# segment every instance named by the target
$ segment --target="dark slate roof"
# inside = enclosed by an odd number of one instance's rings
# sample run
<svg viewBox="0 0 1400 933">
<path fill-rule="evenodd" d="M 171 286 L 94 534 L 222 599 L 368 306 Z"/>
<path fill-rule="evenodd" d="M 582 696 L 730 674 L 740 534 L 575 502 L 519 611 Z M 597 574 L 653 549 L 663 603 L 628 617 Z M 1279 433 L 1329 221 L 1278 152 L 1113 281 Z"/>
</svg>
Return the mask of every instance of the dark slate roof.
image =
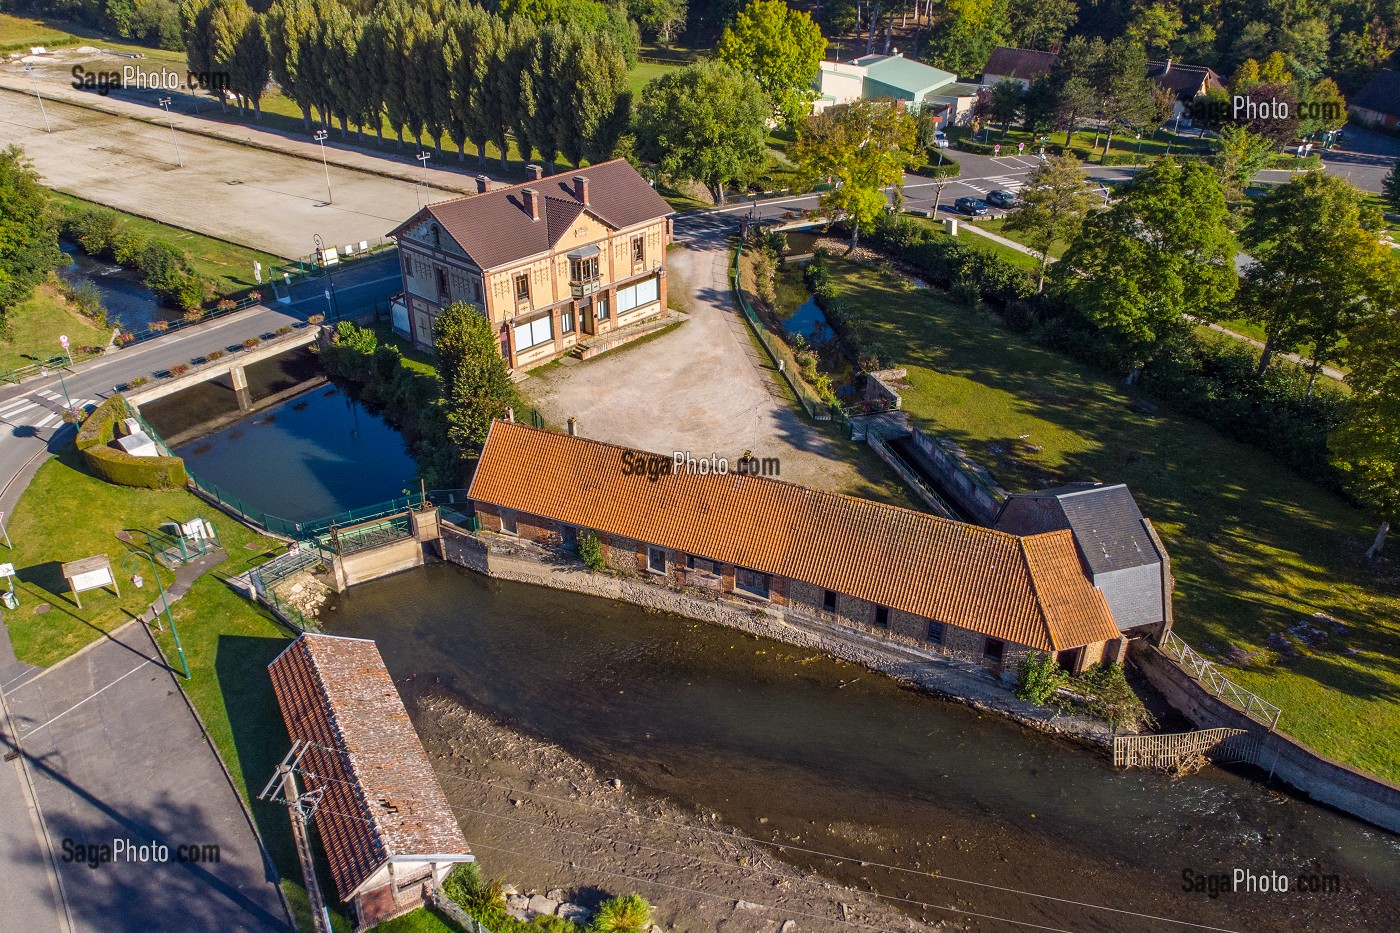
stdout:
<svg viewBox="0 0 1400 933">
<path fill-rule="evenodd" d="M 1372 78 L 1350 101 L 1350 106 L 1371 110 L 1383 114 L 1400 117 L 1400 72 L 1384 69 Z"/>
<path fill-rule="evenodd" d="M 1191 65 L 1171 62 L 1147 61 L 1147 75 L 1160 86 L 1173 91 L 1182 101 L 1189 101 L 1214 87 L 1224 88 L 1224 84 L 1219 75 L 1207 66 Z"/>
<path fill-rule="evenodd" d="M 1161 563 L 1161 556 L 1146 529 L 1143 517 L 1126 485 L 1103 486 L 1085 483 L 1014 496 L 1004 505 L 995 527 L 1016 534 L 1033 534 L 1066 527 L 1072 531 L 1084 559 L 1094 574 Z"/>
<path fill-rule="evenodd" d="M 480 269 L 486 270 L 505 266 L 552 249 L 582 213 L 588 212 L 613 229 L 622 229 L 670 215 L 672 209 L 627 161 L 619 159 L 478 194 L 428 205 L 390 233 L 392 237 L 430 215 Z M 533 221 L 525 205 L 524 189 L 536 190 L 540 198 L 540 219 Z M 589 181 L 589 202 L 586 207 L 575 195 L 573 179 L 580 175 Z"/>
<path fill-rule="evenodd" d="M 992 52 L 983 70 L 984 75 L 988 74 L 1013 77 L 1025 80 L 1032 80 L 1051 71 L 1059 57 L 1056 53 L 1007 47 L 998 45 Z"/>
</svg>

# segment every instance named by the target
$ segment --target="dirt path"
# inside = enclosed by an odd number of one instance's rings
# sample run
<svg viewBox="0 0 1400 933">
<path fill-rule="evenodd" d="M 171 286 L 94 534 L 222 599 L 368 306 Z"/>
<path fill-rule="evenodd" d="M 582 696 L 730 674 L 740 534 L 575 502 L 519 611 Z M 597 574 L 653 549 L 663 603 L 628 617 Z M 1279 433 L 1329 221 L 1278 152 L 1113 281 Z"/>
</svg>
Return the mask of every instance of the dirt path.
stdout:
<svg viewBox="0 0 1400 933">
<path fill-rule="evenodd" d="M 575 901 L 587 904 L 603 896 L 638 891 L 655 905 L 654 920 L 665 930 L 685 933 L 793 933 L 848 930 L 912 931 L 929 929 L 867 893 L 845 888 L 780 862 L 769 849 L 732 836 L 719 814 L 688 813 L 666 802 L 635 795 L 553 745 L 521 735 L 411 682 L 400 685 L 418 730 L 456 814 L 487 877 L 502 877 L 523 892 L 563 889 Z"/>
</svg>

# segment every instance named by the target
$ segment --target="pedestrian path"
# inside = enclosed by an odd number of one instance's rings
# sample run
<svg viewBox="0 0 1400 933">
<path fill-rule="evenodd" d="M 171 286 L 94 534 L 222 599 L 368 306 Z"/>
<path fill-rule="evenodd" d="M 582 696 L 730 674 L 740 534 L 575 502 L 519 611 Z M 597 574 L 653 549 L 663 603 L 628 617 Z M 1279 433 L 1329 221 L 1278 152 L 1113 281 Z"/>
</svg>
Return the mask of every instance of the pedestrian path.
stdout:
<svg viewBox="0 0 1400 933">
<path fill-rule="evenodd" d="M 62 424 L 63 413 L 68 407 L 68 399 L 48 389 L 40 389 L 31 394 L 12 399 L 0 405 L 0 423 L 18 427 L 24 426 L 39 428 L 57 427 Z M 81 397 L 71 399 L 73 409 L 86 413 L 97 406 L 100 399 Z M 7 436 L 14 436 L 0 433 L 0 442 Z"/>
</svg>

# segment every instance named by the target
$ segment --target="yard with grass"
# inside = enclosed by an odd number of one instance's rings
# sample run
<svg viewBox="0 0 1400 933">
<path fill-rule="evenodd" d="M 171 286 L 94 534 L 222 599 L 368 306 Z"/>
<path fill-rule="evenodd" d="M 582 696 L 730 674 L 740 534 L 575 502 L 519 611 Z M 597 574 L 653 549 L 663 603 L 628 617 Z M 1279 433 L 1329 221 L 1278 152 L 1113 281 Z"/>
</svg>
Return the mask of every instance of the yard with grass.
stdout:
<svg viewBox="0 0 1400 933">
<path fill-rule="evenodd" d="M 249 800 L 260 832 L 282 877 L 288 900 L 311 928 L 285 807 L 252 801 L 290 745 L 265 667 L 286 646 L 292 634 L 270 615 L 233 591 L 223 580 L 263 562 L 282 548 L 281 543 L 247 528 L 183 490 L 144 490 L 110 485 L 84 472 L 71 446 L 41 468 L 21 498 L 7 526 L 14 548 L 5 557 L 17 567 L 16 587 L 22 607 L 5 618 L 18 658 L 29 663 L 48 667 L 129 621 L 158 598 L 150 563 L 141 557 L 139 571 L 149 582 L 138 591 L 120 562 L 137 546 L 145 546 L 145 532 L 170 521 L 186 521 L 198 515 L 215 523 L 228 558 L 202 578 L 171 608 L 193 676 L 182 683 L 245 801 Z M 106 589 L 82 593 L 83 609 L 74 604 L 60 572 L 60 563 L 100 554 L 110 557 L 122 593 L 119 598 Z M 167 630 L 156 635 L 168 658 L 176 658 L 172 634 Z M 166 587 L 174 580 L 172 571 L 158 571 Z M 352 926 L 342 918 L 336 929 L 348 931 Z M 130 544 L 116 537 L 120 531 L 133 539 Z M 42 604 L 52 608 L 40 614 L 34 610 Z"/>
<path fill-rule="evenodd" d="M 30 298 L 14 306 L 7 315 L 9 331 L 0 342 L 0 373 L 64 354 L 57 337 L 67 335 L 77 357 L 77 348 L 84 346 L 106 346 L 112 331 L 98 326 L 97 322 L 75 310 L 54 287 L 48 284 L 40 284 Z"/>
<path fill-rule="evenodd" d="M 1176 630 L 1189 644 L 1228 667 L 1231 678 L 1284 708 L 1280 728 L 1332 757 L 1391 780 L 1400 780 L 1400 570 L 1395 559 L 1371 562 L 1362 556 L 1375 530 L 1367 516 L 1287 470 L 1266 455 L 1161 406 L 1154 417 L 1135 410 L 1111 374 L 1078 364 L 1008 330 L 988 311 L 960 306 L 935 289 L 909 289 L 883 270 L 835 257 L 830 266 L 843 298 L 861 317 L 859 325 L 896 348 L 896 364 L 909 370 L 904 406 L 924 427 L 959 442 L 1013 492 L 1084 480 L 1127 483 L 1169 547 L 1176 575 Z"/>
</svg>

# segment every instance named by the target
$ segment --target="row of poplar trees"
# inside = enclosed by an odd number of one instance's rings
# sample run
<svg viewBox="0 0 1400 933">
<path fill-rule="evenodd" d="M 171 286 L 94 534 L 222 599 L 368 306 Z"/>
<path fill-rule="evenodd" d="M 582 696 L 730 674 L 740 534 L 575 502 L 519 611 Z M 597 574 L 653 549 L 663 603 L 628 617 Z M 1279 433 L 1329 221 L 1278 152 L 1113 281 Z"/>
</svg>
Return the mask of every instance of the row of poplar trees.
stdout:
<svg viewBox="0 0 1400 933">
<path fill-rule="evenodd" d="M 553 168 L 560 157 L 575 165 L 610 158 L 628 121 L 627 63 L 621 45 L 612 35 L 586 34 L 562 21 L 538 23 L 522 15 L 504 17 L 462 0 L 389 0 L 365 6 L 338 0 L 277 0 L 264 15 L 255 12 L 245 0 L 183 0 L 181 14 L 190 71 L 222 74 L 241 108 L 251 109 L 256 119 L 270 77 L 300 109 L 309 132 L 315 111 L 323 125 L 338 123 L 342 137 L 352 128 L 359 136 L 372 129 L 382 141 L 386 125 L 399 140 L 428 138 L 441 154 L 446 140 L 458 147 L 460 159 L 470 143 L 483 164 L 487 145 L 495 145 L 504 166 L 509 136 L 515 137 L 525 158 L 533 149 Z"/>
</svg>

